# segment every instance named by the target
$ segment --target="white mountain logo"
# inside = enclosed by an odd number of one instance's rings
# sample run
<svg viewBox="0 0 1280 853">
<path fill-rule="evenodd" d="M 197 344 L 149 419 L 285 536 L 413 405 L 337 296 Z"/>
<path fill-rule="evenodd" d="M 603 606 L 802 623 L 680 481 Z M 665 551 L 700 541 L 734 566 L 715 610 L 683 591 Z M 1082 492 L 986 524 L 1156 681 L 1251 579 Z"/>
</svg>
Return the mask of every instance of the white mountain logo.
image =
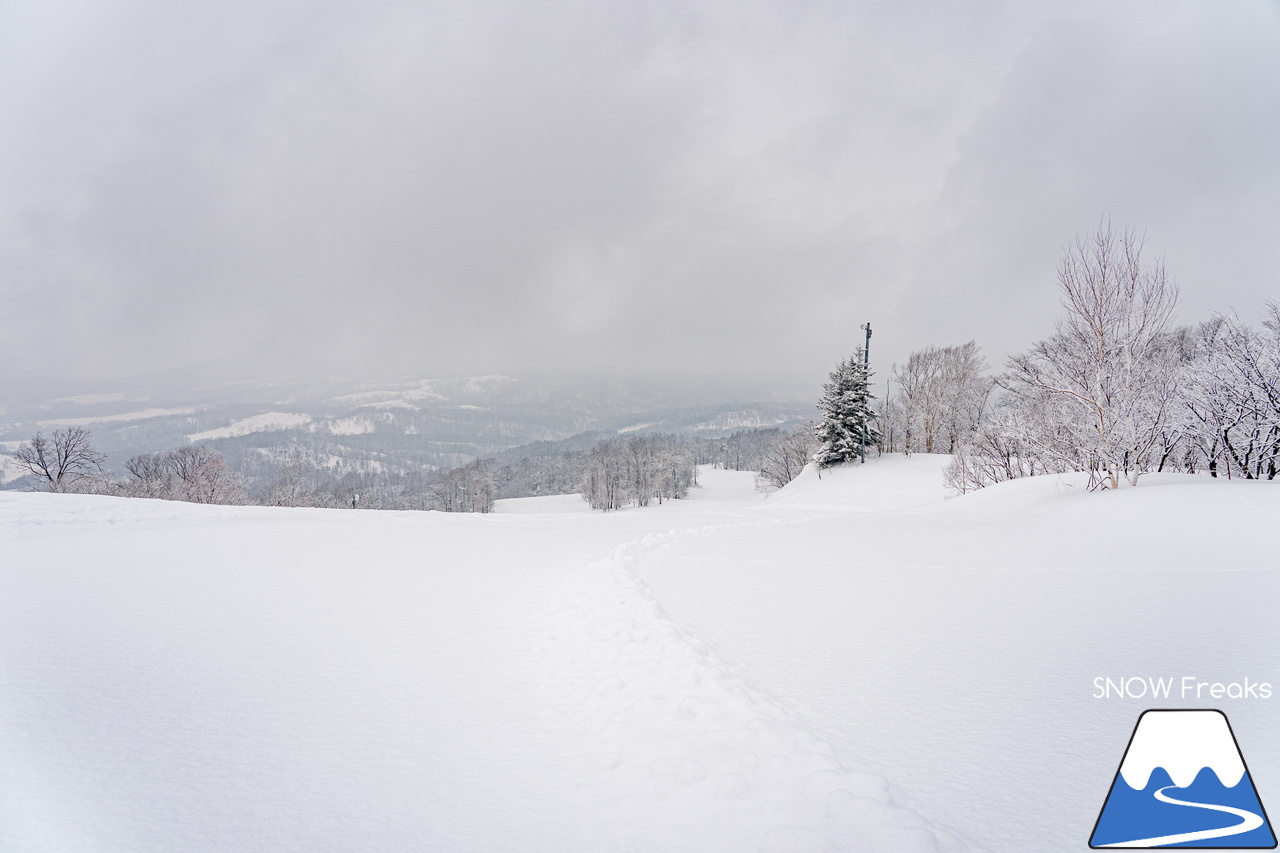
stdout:
<svg viewBox="0 0 1280 853">
<path fill-rule="evenodd" d="M 1192 848 L 1273 849 L 1278 844 L 1226 716 L 1219 710 L 1148 710 L 1141 714 L 1090 839 L 1090 848 Z"/>
</svg>

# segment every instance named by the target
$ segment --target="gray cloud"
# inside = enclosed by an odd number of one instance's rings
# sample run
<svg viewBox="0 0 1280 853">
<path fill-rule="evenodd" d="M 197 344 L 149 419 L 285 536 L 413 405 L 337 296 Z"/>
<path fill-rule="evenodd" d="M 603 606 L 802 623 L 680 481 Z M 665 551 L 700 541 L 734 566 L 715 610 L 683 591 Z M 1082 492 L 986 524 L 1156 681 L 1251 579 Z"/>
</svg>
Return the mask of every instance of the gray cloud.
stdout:
<svg viewBox="0 0 1280 853">
<path fill-rule="evenodd" d="M 1184 287 L 1184 320 L 1277 294 L 1268 251 L 1277 227 L 1280 26 L 1273 5 L 1176 3 L 1079 5 L 875 3 L 407 3 L 41 3 L 0 8 L 0 75 L 16 84 L 0 105 L 0 353 L 6 375 L 111 375 L 225 358 L 266 370 L 477 372 L 483 370 L 752 371 L 811 381 L 856 344 L 857 324 L 872 319 L 883 364 L 921 345 L 977 338 L 994 360 L 1047 332 L 1055 310 L 1052 269 L 1064 242 L 1105 215 L 1144 227 Z"/>
</svg>

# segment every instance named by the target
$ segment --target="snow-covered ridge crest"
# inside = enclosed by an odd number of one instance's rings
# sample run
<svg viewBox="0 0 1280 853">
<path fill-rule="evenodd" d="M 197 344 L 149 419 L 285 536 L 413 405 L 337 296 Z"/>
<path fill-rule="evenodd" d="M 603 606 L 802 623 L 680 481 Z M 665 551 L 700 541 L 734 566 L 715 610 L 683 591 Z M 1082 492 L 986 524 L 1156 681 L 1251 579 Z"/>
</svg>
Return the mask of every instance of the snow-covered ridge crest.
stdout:
<svg viewBox="0 0 1280 853">
<path fill-rule="evenodd" d="M 1224 715 L 1218 710 L 1153 710 L 1143 713 L 1119 771 L 1127 784 L 1135 790 L 1144 790 L 1155 767 L 1163 767 L 1177 787 L 1187 787 L 1193 783 L 1197 774 L 1205 767 L 1211 768 L 1225 787 L 1235 787 L 1246 773 L 1244 763 Z"/>
<path fill-rule="evenodd" d="M 305 426 L 313 420 L 308 414 L 273 411 L 247 417 L 233 422 L 227 426 L 187 435 L 187 439 L 192 443 L 223 438 L 237 437 L 259 432 L 277 431 Z"/>
</svg>

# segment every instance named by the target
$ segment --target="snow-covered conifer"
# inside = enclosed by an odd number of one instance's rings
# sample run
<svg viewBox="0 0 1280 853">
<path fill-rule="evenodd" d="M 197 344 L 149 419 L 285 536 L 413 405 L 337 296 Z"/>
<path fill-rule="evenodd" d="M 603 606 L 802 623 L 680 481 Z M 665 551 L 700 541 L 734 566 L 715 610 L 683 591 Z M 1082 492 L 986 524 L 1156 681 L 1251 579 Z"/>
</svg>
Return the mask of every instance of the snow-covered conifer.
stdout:
<svg viewBox="0 0 1280 853">
<path fill-rule="evenodd" d="M 813 457 L 820 467 L 828 467 L 862 457 L 866 446 L 875 444 L 880 438 L 875 425 L 876 416 L 871 404 L 874 399 L 869 387 L 870 374 L 861 354 L 855 354 L 841 363 L 830 375 L 831 381 L 824 386 L 824 393 L 818 407 L 823 413 L 814 433 L 821 445 Z"/>
</svg>

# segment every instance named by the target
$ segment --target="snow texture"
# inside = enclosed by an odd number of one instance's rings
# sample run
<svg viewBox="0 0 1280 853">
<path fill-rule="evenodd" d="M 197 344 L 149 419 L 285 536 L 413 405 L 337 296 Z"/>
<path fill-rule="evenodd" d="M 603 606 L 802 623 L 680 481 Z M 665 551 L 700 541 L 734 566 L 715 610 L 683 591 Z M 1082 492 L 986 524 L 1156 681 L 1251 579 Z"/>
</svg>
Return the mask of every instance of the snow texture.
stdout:
<svg viewBox="0 0 1280 853">
<path fill-rule="evenodd" d="M 652 851 L 999 851 L 1083 849 L 1143 702 L 1092 698 L 1095 676 L 1192 675 L 1208 680 L 1275 679 L 1280 635 L 1270 611 L 1279 591 L 1270 529 L 1280 512 L 1275 484 L 1155 475 L 1133 488 L 1088 494 L 1078 477 L 1046 477 L 1005 483 L 962 498 L 942 500 L 941 457 L 913 455 L 806 474 L 765 500 L 749 474 L 703 469 L 689 500 L 594 514 L 575 495 L 501 501 L 491 515 L 204 506 L 92 496 L 0 493 L 0 850 L 9 851 Z M 1227 709 L 1263 796 L 1280 776 L 1280 739 L 1268 701 L 1239 701 Z"/>
</svg>

